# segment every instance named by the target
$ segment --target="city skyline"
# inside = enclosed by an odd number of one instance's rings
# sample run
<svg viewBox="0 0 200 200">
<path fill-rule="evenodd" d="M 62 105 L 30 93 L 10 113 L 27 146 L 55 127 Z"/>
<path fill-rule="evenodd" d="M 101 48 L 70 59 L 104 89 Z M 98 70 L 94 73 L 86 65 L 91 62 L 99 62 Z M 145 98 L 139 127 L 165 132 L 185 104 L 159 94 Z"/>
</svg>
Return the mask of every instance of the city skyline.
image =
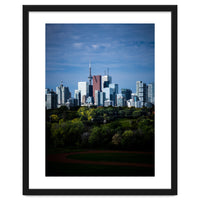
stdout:
<svg viewBox="0 0 200 200">
<path fill-rule="evenodd" d="M 89 62 L 91 62 L 92 76 L 97 75 L 104 75 L 109 67 L 109 73 L 112 77 L 112 83 L 119 83 L 119 91 L 123 88 L 128 88 L 134 91 L 136 90 L 135 81 L 142 80 L 147 83 L 154 82 L 154 24 L 75 24 L 46 24 L 46 87 L 55 90 L 62 80 L 65 86 L 69 87 L 73 97 L 74 95 L 74 91 L 78 89 L 78 82 L 83 81 L 88 81 L 89 69 Z"/>
</svg>

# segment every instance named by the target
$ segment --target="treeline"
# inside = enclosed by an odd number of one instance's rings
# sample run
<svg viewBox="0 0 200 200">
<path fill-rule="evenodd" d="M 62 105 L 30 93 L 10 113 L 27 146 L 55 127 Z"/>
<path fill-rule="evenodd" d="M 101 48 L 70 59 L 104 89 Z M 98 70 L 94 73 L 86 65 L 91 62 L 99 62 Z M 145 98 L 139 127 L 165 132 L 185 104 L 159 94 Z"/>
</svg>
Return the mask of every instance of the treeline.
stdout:
<svg viewBox="0 0 200 200">
<path fill-rule="evenodd" d="M 58 147 L 62 146 L 72 148 L 70 147 L 79 148 L 90 148 L 119 149 L 134 150 L 138 149 L 143 150 L 154 150 L 154 109 L 142 108 L 138 109 L 134 108 L 128 108 L 105 107 L 91 108 L 85 107 L 73 108 L 73 110 L 69 110 L 65 107 L 61 107 L 61 108 L 53 110 L 46 110 L 46 130 L 47 146 Z"/>
</svg>

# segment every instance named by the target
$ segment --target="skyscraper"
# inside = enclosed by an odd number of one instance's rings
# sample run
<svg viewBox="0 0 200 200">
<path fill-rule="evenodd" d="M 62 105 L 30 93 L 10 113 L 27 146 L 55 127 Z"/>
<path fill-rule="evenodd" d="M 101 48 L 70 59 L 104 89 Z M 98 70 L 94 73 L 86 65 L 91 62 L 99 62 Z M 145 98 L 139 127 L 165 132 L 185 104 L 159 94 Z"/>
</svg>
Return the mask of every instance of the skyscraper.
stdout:
<svg viewBox="0 0 200 200">
<path fill-rule="evenodd" d="M 48 109 L 53 109 L 57 108 L 57 94 L 52 90 L 50 91 L 46 94 L 47 98 L 46 107 Z"/>
<path fill-rule="evenodd" d="M 103 93 L 104 91 L 105 95 L 106 100 L 113 100 L 113 96 L 114 90 L 113 88 L 107 87 L 108 88 L 103 88 Z"/>
<path fill-rule="evenodd" d="M 77 98 L 77 106 L 81 106 L 81 91 L 79 90 L 75 90 L 74 97 L 76 100 Z"/>
<path fill-rule="evenodd" d="M 132 93 L 131 96 L 131 98 L 134 102 L 139 101 L 139 97 L 134 93 Z"/>
<path fill-rule="evenodd" d="M 104 92 L 100 92 L 100 106 L 104 106 L 104 102 L 106 98 L 105 97 L 105 93 Z"/>
<path fill-rule="evenodd" d="M 149 85 L 148 83 L 148 102 L 152 103 L 153 105 L 154 103 L 154 83 L 150 83 Z"/>
<path fill-rule="evenodd" d="M 95 90 L 101 91 L 101 75 L 94 75 L 93 78 L 93 92 L 94 102 L 95 100 Z"/>
<path fill-rule="evenodd" d="M 88 82 L 78 82 L 78 90 L 81 91 L 81 103 L 83 103 L 83 100 L 88 97 L 89 91 L 87 90 L 89 90 L 88 86 Z M 85 96 L 84 98 L 82 97 Z"/>
<path fill-rule="evenodd" d="M 103 91 L 103 88 L 109 87 L 109 84 L 113 83 L 112 82 L 112 77 L 108 75 L 104 75 L 103 77 L 102 75 L 102 86 L 101 87 Z"/>
<path fill-rule="evenodd" d="M 95 104 L 96 106 L 100 106 L 100 91 L 99 90 L 95 90 Z"/>
<path fill-rule="evenodd" d="M 122 107 L 125 106 L 125 98 L 123 94 L 117 94 L 117 105 L 118 107 Z"/>
<path fill-rule="evenodd" d="M 111 94 L 110 99 L 114 101 L 114 105 L 118 104 L 117 103 L 117 96 L 116 96 L 118 93 L 118 84 L 112 83 L 110 85 L 109 83 L 109 88 L 113 89 Z"/>
<path fill-rule="evenodd" d="M 45 91 L 45 104 L 46 106 L 47 99 L 47 95 L 50 91 L 49 88 L 46 88 Z"/>
<path fill-rule="evenodd" d="M 126 100 L 132 99 L 131 98 L 132 91 L 129 89 L 121 89 L 121 92 L 124 96 Z"/>
<path fill-rule="evenodd" d="M 61 84 L 61 85 L 57 87 L 56 88 L 56 92 L 58 100 L 57 101 L 59 105 L 64 105 L 71 96 L 71 94 L 68 87 L 64 87 L 62 83 Z"/>
<path fill-rule="evenodd" d="M 106 107 L 110 106 L 114 106 L 114 101 L 110 100 L 105 100 L 104 103 L 105 108 Z"/>
<path fill-rule="evenodd" d="M 144 104 L 144 103 L 148 101 L 148 89 L 146 83 L 144 83 L 141 81 L 137 81 L 136 84 L 136 93 L 139 98 L 139 99 L 142 103 L 143 106 Z"/>
</svg>

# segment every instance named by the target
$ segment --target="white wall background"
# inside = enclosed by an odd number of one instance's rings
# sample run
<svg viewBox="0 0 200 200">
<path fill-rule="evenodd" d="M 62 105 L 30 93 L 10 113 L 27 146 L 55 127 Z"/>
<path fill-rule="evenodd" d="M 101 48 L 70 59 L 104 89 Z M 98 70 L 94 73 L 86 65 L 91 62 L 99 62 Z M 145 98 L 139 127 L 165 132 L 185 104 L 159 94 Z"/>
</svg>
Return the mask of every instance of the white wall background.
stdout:
<svg viewBox="0 0 200 200">
<path fill-rule="evenodd" d="M 198 0 L 165 0 L 161 1 L 157 0 L 132 0 L 114 1 L 108 0 L 94 1 L 90 0 L 84 1 L 48 0 L 48 2 L 43 0 L 8 0 L 1 2 L 0 23 L 0 78 L 1 97 L 0 100 L 0 128 L 1 132 L 0 143 L 0 193 L 1 199 L 36 199 L 62 199 L 66 198 L 71 199 L 91 199 L 96 198 L 101 199 L 105 198 L 120 199 L 171 199 L 180 200 L 191 199 L 193 200 L 200 199 L 199 187 L 200 183 L 200 130 L 199 126 L 200 122 L 199 118 L 200 109 L 198 101 L 200 97 L 199 86 L 200 58 L 200 21 L 199 23 L 200 16 Z M 26 196 L 22 196 L 22 4 L 82 4 L 142 4 L 146 5 L 153 4 L 178 4 L 178 10 L 178 83 L 179 87 L 178 94 L 178 162 L 178 196 L 155 196 L 105 197 L 82 197 L 50 196 L 34 196 L 30 197 Z"/>
</svg>

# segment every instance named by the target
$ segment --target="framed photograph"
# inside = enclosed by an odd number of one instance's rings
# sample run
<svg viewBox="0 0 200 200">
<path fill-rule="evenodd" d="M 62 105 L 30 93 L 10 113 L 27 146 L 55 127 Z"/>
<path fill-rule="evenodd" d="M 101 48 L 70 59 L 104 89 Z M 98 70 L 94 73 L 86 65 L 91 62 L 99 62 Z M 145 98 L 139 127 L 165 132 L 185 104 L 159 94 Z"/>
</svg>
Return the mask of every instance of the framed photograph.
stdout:
<svg viewBox="0 0 200 200">
<path fill-rule="evenodd" d="M 23 5 L 23 12 L 23 195 L 177 195 L 177 190 L 177 5 L 171 5 L 49 5 Z"/>
</svg>

